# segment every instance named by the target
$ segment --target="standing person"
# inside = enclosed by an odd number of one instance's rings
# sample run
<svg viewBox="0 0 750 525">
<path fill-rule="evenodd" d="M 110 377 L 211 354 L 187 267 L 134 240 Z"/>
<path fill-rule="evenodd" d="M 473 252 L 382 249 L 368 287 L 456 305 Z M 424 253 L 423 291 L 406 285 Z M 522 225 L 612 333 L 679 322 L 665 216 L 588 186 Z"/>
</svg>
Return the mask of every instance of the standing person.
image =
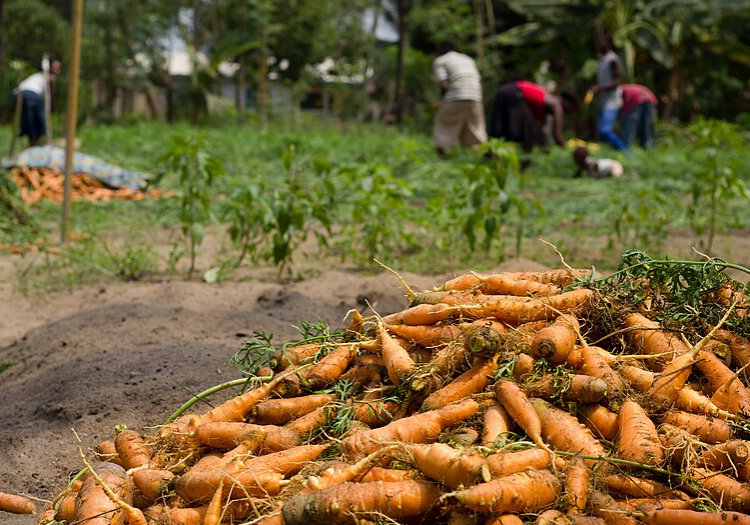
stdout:
<svg viewBox="0 0 750 525">
<path fill-rule="evenodd" d="M 525 152 L 529 152 L 535 145 L 547 145 L 547 138 L 543 129 L 547 116 L 552 116 L 553 122 L 552 135 L 556 145 L 564 146 L 563 130 L 563 114 L 575 109 L 576 102 L 574 97 L 564 93 L 560 96 L 550 93 L 539 85 L 522 80 L 511 80 L 501 85 L 495 95 L 489 126 L 489 135 L 521 144 Z"/>
<path fill-rule="evenodd" d="M 18 85 L 16 90 L 21 92 L 22 100 L 20 136 L 29 136 L 29 147 L 37 146 L 40 138 L 46 134 L 45 111 L 44 102 L 45 96 L 51 96 L 51 93 L 47 93 L 47 83 L 43 72 L 38 72 L 29 76 Z M 55 59 L 50 66 L 50 86 L 53 86 L 55 81 L 61 70 L 61 62 Z"/>
<path fill-rule="evenodd" d="M 482 96 L 481 76 L 473 59 L 466 55 L 455 51 L 453 42 L 441 42 L 438 48 L 438 56 L 432 65 L 435 78 L 440 87 L 442 100 L 434 121 L 432 138 L 438 152 L 441 156 L 459 140 L 461 146 L 474 148 L 478 145 L 487 141 Z"/>
<path fill-rule="evenodd" d="M 600 56 L 598 64 L 597 79 L 597 84 L 593 86 L 592 91 L 594 95 L 598 95 L 600 108 L 598 126 L 598 131 L 600 139 L 612 145 L 615 149 L 629 152 L 629 147 L 614 131 L 615 122 L 623 102 L 621 86 L 622 82 L 622 67 L 620 59 L 613 49 L 611 35 L 603 32 L 597 32 L 595 38 L 597 52 Z"/>
<path fill-rule="evenodd" d="M 619 114 L 621 131 L 623 140 L 629 145 L 637 138 L 640 146 L 644 148 L 653 147 L 655 143 L 655 134 L 654 130 L 655 124 L 657 100 L 651 90 L 639 84 L 622 84 L 623 104 Z"/>
</svg>

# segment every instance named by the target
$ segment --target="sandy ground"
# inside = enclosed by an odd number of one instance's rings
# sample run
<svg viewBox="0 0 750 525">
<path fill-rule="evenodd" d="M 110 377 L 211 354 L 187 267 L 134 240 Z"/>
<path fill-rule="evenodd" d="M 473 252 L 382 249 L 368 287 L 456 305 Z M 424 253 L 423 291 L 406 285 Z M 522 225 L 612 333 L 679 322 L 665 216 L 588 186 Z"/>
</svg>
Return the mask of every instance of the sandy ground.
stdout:
<svg viewBox="0 0 750 525">
<path fill-rule="evenodd" d="M 103 440 L 112 438 L 118 423 L 143 432 L 161 423 L 193 393 L 238 377 L 240 373 L 228 365 L 229 359 L 256 330 L 272 334 L 276 343 L 297 339 L 299 322 L 323 320 L 334 328 L 345 325 L 344 318 L 351 308 L 370 313 L 368 303 L 382 315 L 405 308 L 405 294 L 392 274 L 385 273 L 373 276 L 330 270 L 304 282 L 285 284 L 270 282 L 233 282 L 214 284 L 191 282 L 137 283 L 110 283 L 52 295 L 33 302 L 13 290 L 10 265 L 0 266 L 5 275 L 0 287 L 0 363 L 12 363 L 0 376 L 0 492 L 21 493 L 39 499 L 39 506 L 62 490 L 68 478 L 82 467 L 76 451 L 75 428 L 85 447 L 94 447 Z M 406 281 L 415 288 L 433 287 L 452 275 L 424 276 L 405 274 Z M 0 513 L 0 524 L 31 525 L 35 519 Z M 501 266 L 508 270 L 533 270 L 541 267 L 530 261 L 517 260 Z"/>
</svg>

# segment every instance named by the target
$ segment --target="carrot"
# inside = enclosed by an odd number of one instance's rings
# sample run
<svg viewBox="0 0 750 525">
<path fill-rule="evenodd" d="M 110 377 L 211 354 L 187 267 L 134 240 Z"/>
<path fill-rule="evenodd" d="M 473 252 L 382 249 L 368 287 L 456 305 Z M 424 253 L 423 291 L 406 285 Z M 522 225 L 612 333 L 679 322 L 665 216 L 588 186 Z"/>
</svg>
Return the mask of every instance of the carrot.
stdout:
<svg viewBox="0 0 750 525">
<path fill-rule="evenodd" d="M 576 418 L 565 412 L 554 407 L 545 401 L 533 397 L 530 401 L 541 423 L 541 435 L 545 442 L 555 449 L 590 456 L 604 457 L 606 453 L 602 445 L 585 426 L 581 425 Z M 587 460 L 587 464 L 593 465 L 592 460 Z"/>
<path fill-rule="evenodd" d="M 567 286 L 576 280 L 580 280 L 588 278 L 591 274 L 591 270 L 571 269 L 561 269 L 536 272 L 507 272 L 499 274 L 493 274 L 504 278 L 516 280 L 527 280 L 545 284 L 550 284 L 560 286 Z M 483 285 L 481 284 L 494 276 L 483 276 L 472 273 L 459 276 L 444 283 L 436 290 L 468 290 Z"/>
<path fill-rule="evenodd" d="M 750 361 L 750 340 L 727 330 L 719 329 L 714 333 L 714 338 L 728 345 L 729 346 L 732 363 L 739 368 L 746 366 Z M 748 373 L 743 373 L 745 379 L 748 379 Z"/>
<path fill-rule="evenodd" d="M 493 512 L 497 513 L 518 512 L 537 512 L 554 503 L 560 495 L 560 483 L 554 474 L 547 470 L 528 470 L 502 477 L 456 492 L 452 494 L 461 504 L 476 512 Z"/>
<path fill-rule="evenodd" d="M 706 448 L 701 454 L 698 460 L 698 464 L 710 470 L 723 471 L 730 473 L 740 480 L 747 481 L 750 470 L 748 467 L 750 463 L 750 443 L 742 440 L 730 440 Z"/>
<path fill-rule="evenodd" d="M 478 411 L 479 407 L 475 401 L 468 399 L 436 410 L 417 414 L 394 421 L 383 427 L 367 431 L 345 438 L 342 443 L 342 450 L 347 456 L 352 457 L 370 453 L 380 447 L 380 443 L 399 441 L 410 443 L 430 443 L 436 441 L 444 430 L 472 416 Z"/>
<path fill-rule="evenodd" d="M 390 335 L 384 325 L 380 322 L 379 327 L 379 338 L 381 349 L 381 356 L 390 380 L 394 385 L 398 385 L 413 373 L 416 365 L 404 347 Z"/>
<path fill-rule="evenodd" d="M 425 392 L 428 394 L 438 389 L 442 382 L 442 376 L 452 372 L 461 367 L 466 359 L 468 352 L 462 343 L 458 342 L 447 345 L 437 351 L 432 361 L 420 369 L 409 382 L 410 388 L 416 392 Z"/>
<path fill-rule="evenodd" d="M 223 478 L 230 479 L 233 483 L 233 491 L 246 496 L 274 496 L 278 494 L 284 484 L 284 475 L 277 471 L 272 471 L 264 469 L 250 470 L 239 460 L 228 465 L 220 464 L 209 470 L 195 473 L 192 469 L 178 478 L 175 483 L 175 493 L 180 497 L 188 502 L 207 501 L 214 495 Z"/>
<path fill-rule="evenodd" d="M 37 518 L 37 525 L 50 525 L 57 521 L 55 514 L 55 509 L 47 506 Z"/>
<path fill-rule="evenodd" d="M 287 344 L 273 353 L 272 363 L 276 363 L 273 368 L 277 368 L 285 369 L 292 365 L 300 365 L 310 362 L 320 350 L 321 346 L 319 344 L 310 343 L 293 346 Z"/>
<path fill-rule="evenodd" d="M 565 502 L 568 509 L 568 513 L 584 513 L 588 502 L 588 496 L 590 491 L 591 469 L 579 458 L 573 458 L 570 462 L 565 477 L 564 486 Z"/>
<path fill-rule="evenodd" d="M 390 482 L 405 481 L 418 477 L 418 473 L 414 470 L 406 470 L 392 469 L 377 467 L 372 467 L 356 480 L 362 482 L 377 482 L 375 481 Z"/>
<path fill-rule="evenodd" d="M 719 408 L 708 397 L 688 386 L 684 386 L 680 391 L 674 406 L 679 409 L 687 412 L 725 418 L 730 418 L 734 415 Z"/>
<path fill-rule="evenodd" d="M 512 425 L 512 420 L 503 407 L 499 404 L 495 403 L 486 410 L 483 417 L 483 425 L 481 439 L 482 446 L 487 447 L 491 447 L 497 443 L 498 439 L 501 439 L 510 432 Z"/>
<path fill-rule="evenodd" d="M 596 403 L 607 397 L 608 387 L 605 381 L 596 377 L 579 374 L 571 374 L 564 378 L 548 373 L 539 378 L 524 385 L 524 391 L 531 396 L 551 400 L 559 396 L 564 400 L 575 401 L 582 403 Z"/>
<path fill-rule="evenodd" d="M 537 360 L 525 353 L 521 353 L 516 355 L 513 364 L 513 378 L 520 382 L 526 382 L 535 372 L 534 367 Z"/>
<path fill-rule="evenodd" d="M 599 404 L 578 405 L 578 414 L 580 419 L 589 430 L 596 436 L 608 441 L 614 441 L 617 435 L 618 429 L 618 415 Z"/>
<path fill-rule="evenodd" d="M 462 329 L 460 336 L 464 346 L 471 354 L 486 357 L 490 357 L 500 351 L 505 343 L 508 332 L 508 330 L 503 323 L 490 319 L 480 319 L 470 324 Z"/>
<path fill-rule="evenodd" d="M 174 473 L 164 470 L 150 469 L 137 470 L 132 475 L 132 481 L 135 486 L 146 499 L 153 503 L 169 490 L 174 478 Z"/>
<path fill-rule="evenodd" d="M 645 411 L 638 403 L 629 400 L 624 402 L 620 412 L 618 421 L 619 435 L 615 454 L 618 458 L 642 464 L 653 466 L 660 466 L 664 461 L 664 452 L 661 446 L 655 426 Z"/>
<path fill-rule="evenodd" d="M 401 337 L 416 344 L 426 347 L 433 347 L 442 345 L 458 338 L 463 329 L 462 324 L 432 325 L 418 325 L 392 324 L 387 326 L 388 331 L 396 336 Z"/>
<path fill-rule="evenodd" d="M 450 318 L 455 315 L 455 311 L 451 308 L 444 304 L 437 304 L 433 305 L 427 304 L 420 304 L 390 315 L 384 316 L 381 320 L 388 326 L 396 324 L 413 325 L 431 325 Z"/>
<path fill-rule="evenodd" d="M 554 364 L 569 364 L 575 367 L 580 361 L 580 353 L 575 353 L 580 325 L 577 319 L 571 315 L 560 315 L 552 324 L 541 330 L 535 335 L 527 352 L 531 356 L 536 358 L 543 357 Z M 578 361 L 569 361 L 572 358 Z"/>
<path fill-rule="evenodd" d="M 495 517 L 491 517 L 486 521 L 484 525 L 523 525 L 523 520 L 515 514 L 505 514 Z"/>
<path fill-rule="evenodd" d="M 497 369 L 498 365 L 496 359 L 477 359 L 474 363 L 473 367 L 459 376 L 446 386 L 434 392 L 423 401 L 420 411 L 428 411 L 438 409 L 471 395 L 481 392 L 489 385 L 491 377 Z"/>
<path fill-rule="evenodd" d="M 250 412 L 250 417 L 256 424 L 265 425 L 279 425 L 306 414 L 338 398 L 337 394 L 313 394 L 308 396 L 289 398 L 273 399 L 258 403 Z"/>
<path fill-rule="evenodd" d="M 290 375 L 297 372 L 291 369 L 274 377 L 271 381 L 256 388 L 248 391 L 229 400 L 201 415 L 194 417 L 190 420 L 190 426 L 194 429 L 206 423 L 221 421 L 228 422 L 235 422 L 244 420 L 252 408 L 261 401 L 267 397 L 277 384 Z"/>
<path fill-rule="evenodd" d="M 72 522 L 75 518 L 77 491 L 71 492 L 65 495 L 53 504 L 54 510 L 54 520 L 60 522 L 58 521 Z"/>
<path fill-rule="evenodd" d="M 218 487 L 211 499 L 206 511 L 203 521 L 203 525 L 220 525 L 221 517 L 223 494 L 223 485 L 224 481 L 223 478 L 220 482 Z"/>
<path fill-rule="evenodd" d="M 129 478 L 124 468 L 112 463 L 102 462 L 93 465 L 83 480 L 83 484 L 77 495 L 75 513 L 73 522 L 77 523 L 84 522 L 90 525 L 98 524 L 107 525 L 123 522 L 129 514 L 122 503 L 128 504 L 132 503 L 132 486 Z M 107 491 L 120 499 L 120 503 L 113 501 Z M 101 479 L 101 484 L 97 479 Z"/>
<path fill-rule="evenodd" d="M 275 452 L 294 447 L 300 444 L 299 436 L 294 431 L 287 428 L 271 425 L 260 425 L 238 422 L 210 422 L 202 425 L 195 429 L 194 436 L 199 443 L 218 449 L 230 449 L 240 444 L 256 431 L 260 430 L 264 431 L 266 435 L 261 451 L 268 451 Z"/>
<path fill-rule="evenodd" d="M 622 378 L 601 355 L 598 347 L 594 346 L 583 345 L 581 349 L 581 359 L 578 366 L 580 370 L 583 374 L 599 378 L 603 380 L 607 385 L 607 397 L 611 399 L 616 399 L 621 398 L 626 387 L 625 383 Z"/>
<path fill-rule="evenodd" d="M 583 289 L 578 289 L 553 296 L 540 298 L 505 296 L 479 295 L 474 298 L 472 304 L 452 306 L 455 310 L 454 315 L 459 315 L 469 318 L 493 318 L 508 324 L 516 325 L 532 321 L 555 319 L 561 313 L 578 313 L 589 307 L 593 294 L 593 290 Z"/>
<path fill-rule="evenodd" d="M 676 524 L 691 525 L 750 525 L 750 516 L 734 512 L 717 512 L 709 513 L 682 509 L 660 508 L 652 508 L 643 513 L 640 519 L 647 525 L 672 525 Z"/>
<path fill-rule="evenodd" d="M 372 382 L 377 383 L 381 383 L 385 371 L 381 357 L 369 355 L 363 355 L 355 361 L 351 367 L 339 377 L 339 381 L 349 381 L 360 386 L 364 386 Z"/>
<path fill-rule="evenodd" d="M 0 492 L 0 511 L 17 514 L 37 514 L 37 508 L 33 501 L 23 496 L 4 493 Z"/>
<path fill-rule="evenodd" d="M 391 483 L 379 482 L 335 485 L 325 490 L 294 497 L 287 501 L 282 508 L 283 521 L 284 525 L 324 525 L 349 522 L 353 516 L 371 516 L 376 513 L 396 520 L 413 516 L 423 515 L 436 505 L 440 496 L 440 490 L 432 484 L 421 481 L 411 480 Z"/>
<path fill-rule="evenodd" d="M 279 472 L 285 475 L 294 474 L 298 472 L 308 463 L 315 460 L 322 452 L 328 448 L 328 445 L 301 445 L 294 448 L 262 456 L 258 456 L 245 461 L 244 465 L 247 470 L 265 470 L 275 472 Z"/>
<path fill-rule="evenodd" d="M 323 358 L 301 378 L 301 382 L 308 388 L 312 390 L 316 390 L 325 387 L 337 379 L 348 367 L 355 357 L 358 349 L 357 345 L 341 345 Z"/>
<path fill-rule="evenodd" d="M 340 483 L 351 481 L 367 472 L 389 449 L 385 447 L 365 457 L 353 464 L 341 463 L 336 464 L 326 469 L 318 476 L 309 476 L 305 482 L 305 486 L 298 494 L 309 493 L 318 490 L 323 490 Z"/>
<path fill-rule="evenodd" d="M 669 413 L 663 418 L 663 422 L 686 430 L 690 433 L 698 437 L 701 441 L 711 444 L 720 443 L 731 439 L 733 434 L 731 427 L 723 420 L 706 416 L 679 411 L 674 411 Z"/>
<path fill-rule="evenodd" d="M 664 364 L 669 361 L 676 355 L 686 352 L 690 349 L 675 335 L 662 329 L 659 323 L 651 320 L 638 313 L 631 313 L 625 317 L 625 326 L 628 330 L 626 334 L 628 340 L 639 353 L 646 355 L 652 355 L 670 352 L 673 356 L 649 360 L 649 366 L 656 371 L 660 371 Z"/>
<path fill-rule="evenodd" d="M 335 408 L 333 404 L 327 404 L 316 409 L 311 412 L 288 423 L 283 428 L 293 432 L 299 437 L 305 436 L 311 432 L 327 424 Z"/>
<path fill-rule="evenodd" d="M 596 516 L 604 520 L 609 525 L 637 525 L 638 521 L 630 515 L 626 506 L 620 504 L 610 496 L 595 489 L 591 494 L 591 512 Z"/>
<path fill-rule="evenodd" d="M 410 454 L 418 469 L 429 478 L 445 485 L 450 488 L 468 487 L 481 482 L 487 482 L 491 479 L 488 465 L 482 456 L 459 451 L 444 443 L 437 443 L 429 445 L 407 445 L 406 449 Z"/>
<path fill-rule="evenodd" d="M 160 525 L 202 525 L 208 509 L 208 505 L 198 507 L 182 508 L 171 508 L 160 506 L 154 506 L 146 510 L 145 514 L 149 517 L 151 523 L 156 523 Z"/>
<path fill-rule="evenodd" d="M 477 521 L 475 516 L 466 515 L 455 510 L 450 512 L 448 520 L 447 525 L 477 525 Z"/>
<path fill-rule="evenodd" d="M 127 470 L 140 467 L 149 464 L 151 457 L 151 453 L 140 434 L 130 429 L 125 429 L 116 436 L 115 445 L 122 466 Z"/>
<path fill-rule="evenodd" d="M 640 498 L 645 497 L 653 497 L 670 498 L 687 499 L 683 492 L 674 490 L 663 484 L 653 480 L 637 477 L 632 475 L 616 474 L 606 475 L 602 480 L 603 484 L 612 492 L 616 493 Z"/>
<path fill-rule="evenodd" d="M 365 394 L 364 399 L 353 402 L 352 407 L 353 411 L 352 416 L 355 420 L 364 423 L 372 428 L 376 428 L 381 427 L 389 423 L 399 408 L 398 404 L 392 401 L 383 401 L 379 393 L 375 393 L 373 398 L 369 397 Z"/>
<path fill-rule="evenodd" d="M 733 414 L 740 414 L 744 415 L 750 413 L 750 390 L 741 382 L 736 373 L 726 378 L 726 381 L 714 393 L 711 400 L 716 406 Z"/>
<path fill-rule="evenodd" d="M 502 380 L 497 382 L 495 389 L 496 398 L 502 405 L 510 416 L 515 422 L 532 440 L 538 446 L 544 450 L 549 451 L 548 447 L 542 439 L 541 434 L 541 423 L 540 419 L 523 390 L 514 382 L 510 380 Z"/>
<path fill-rule="evenodd" d="M 750 486 L 742 483 L 724 474 L 710 471 L 706 469 L 698 468 L 694 468 L 689 472 L 694 478 L 709 494 L 714 502 L 721 505 L 723 510 L 746 512 L 750 511 Z"/>
<path fill-rule="evenodd" d="M 547 510 L 539 516 L 535 523 L 538 525 L 606 525 L 606 521 L 600 518 L 578 514 L 563 514 L 562 512 L 555 510 Z"/>
<path fill-rule="evenodd" d="M 617 502 L 633 511 L 639 511 L 642 513 L 648 510 L 652 510 L 656 508 L 681 509 L 686 510 L 694 510 L 694 504 L 692 500 L 676 499 L 671 499 L 659 497 L 644 497 L 642 498 L 630 498 L 626 500 L 621 500 Z"/>
<path fill-rule="evenodd" d="M 103 441 L 96 447 L 95 452 L 98 460 L 104 462 L 111 462 L 122 466 L 120 459 L 113 441 L 107 440 L 108 441 Z"/>
<path fill-rule="evenodd" d="M 527 468 L 542 469 L 549 467 L 551 463 L 552 458 L 548 452 L 538 448 L 531 448 L 514 452 L 501 452 L 487 456 L 486 461 L 490 470 L 492 477 L 496 478 L 516 473 L 521 472 Z"/>
<path fill-rule="evenodd" d="M 686 382 L 692 371 L 692 365 L 700 349 L 701 345 L 697 345 L 692 349 L 677 355 L 669 363 L 665 365 L 661 372 L 655 379 L 651 386 L 646 392 L 650 399 L 658 409 L 664 410 L 672 406 L 679 396 L 680 390 L 684 387 Z"/>
</svg>

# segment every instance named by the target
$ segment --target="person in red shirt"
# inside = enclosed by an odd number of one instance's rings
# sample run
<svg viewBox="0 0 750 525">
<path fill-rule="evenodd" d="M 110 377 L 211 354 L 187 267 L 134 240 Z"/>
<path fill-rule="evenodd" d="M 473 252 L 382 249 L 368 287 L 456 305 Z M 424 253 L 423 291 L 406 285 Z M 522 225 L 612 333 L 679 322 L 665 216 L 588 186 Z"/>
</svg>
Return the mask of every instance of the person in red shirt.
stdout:
<svg viewBox="0 0 750 525">
<path fill-rule="evenodd" d="M 636 84 L 621 84 L 623 104 L 618 117 L 620 121 L 621 134 L 624 141 L 629 145 L 637 138 L 641 147 L 646 148 L 655 146 L 655 134 L 654 130 L 655 124 L 657 100 L 653 93 L 644 86 Z"/>
<path fill-rule="evenodd" d="M 575 97 L 565 92 L 559 96 L 549 92 L 537 84 L 522 80 L 512 80 L 501 85 L 495 96 L 489 126 L 489 135 L 521 144 L 526 153 L 536 145 L 547 146 L 547 137 L 542 129 L 549 115 L 553 120 L 552 136 L 556 144 L 563 147 L 563 114 L 574 110 L 576 105 Z"/>
</svg>

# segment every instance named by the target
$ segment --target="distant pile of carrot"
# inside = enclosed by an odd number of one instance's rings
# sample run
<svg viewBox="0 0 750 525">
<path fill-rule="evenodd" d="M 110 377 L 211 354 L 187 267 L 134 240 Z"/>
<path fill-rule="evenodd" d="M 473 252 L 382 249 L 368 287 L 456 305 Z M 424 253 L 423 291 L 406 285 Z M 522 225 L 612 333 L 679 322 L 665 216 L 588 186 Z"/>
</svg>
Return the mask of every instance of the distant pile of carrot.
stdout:
<svg viewBox="0 0 750 525">
<path fill-rule="evenodd" d="M 11 177 L 18 187 L 21 199 L 28 204 L 34 204 L 40 200 L 45 199 L 58 203 L 63 201 L 64 174 L 60 171 L 44 168 L 16 167 L 11 172 Z M 112 200 L 142 200 L 147 197 L 158 199 L 170 197 L 169 193 L 159 188 L 154 188 L 146 192 L 125 187 L 114 189 L 106 186 L 88 174 L 82 173 L 74 173 L 71 179 L 71 200 L 76 201 L 102 201 L 106 202 Z"/>
<path fill-rule="evenodd" d="M 586 283 L 590 271 L 566 269 L 534 273 L 468 274 L 452 279 L 433 291 L 416 294 L 407 310 L 366 319 L 354 312 L 348 330 L 328 341 L 291 343 L 277 349 L 256 372 L 267 379 L 203 413 L 178 414 L 151 436 L 125 429 L 96 448 L 97 460 L 85 470 L 39 515 L 38 524 L 78 523 L 305 525 L 350 523 L 547 524 L 750 524 L 750 424 L 750 390 L 745 372 L 750 362 L 750 341 L 727 328 L 729 313 L 747 307 L 742 296 L 732 292 L 707 294 L 705 300 L 725 304 L 727 315 L 706 334 L 686 334 L 649 319 L 651 310 L 618 308 Z"/>
</svg>

